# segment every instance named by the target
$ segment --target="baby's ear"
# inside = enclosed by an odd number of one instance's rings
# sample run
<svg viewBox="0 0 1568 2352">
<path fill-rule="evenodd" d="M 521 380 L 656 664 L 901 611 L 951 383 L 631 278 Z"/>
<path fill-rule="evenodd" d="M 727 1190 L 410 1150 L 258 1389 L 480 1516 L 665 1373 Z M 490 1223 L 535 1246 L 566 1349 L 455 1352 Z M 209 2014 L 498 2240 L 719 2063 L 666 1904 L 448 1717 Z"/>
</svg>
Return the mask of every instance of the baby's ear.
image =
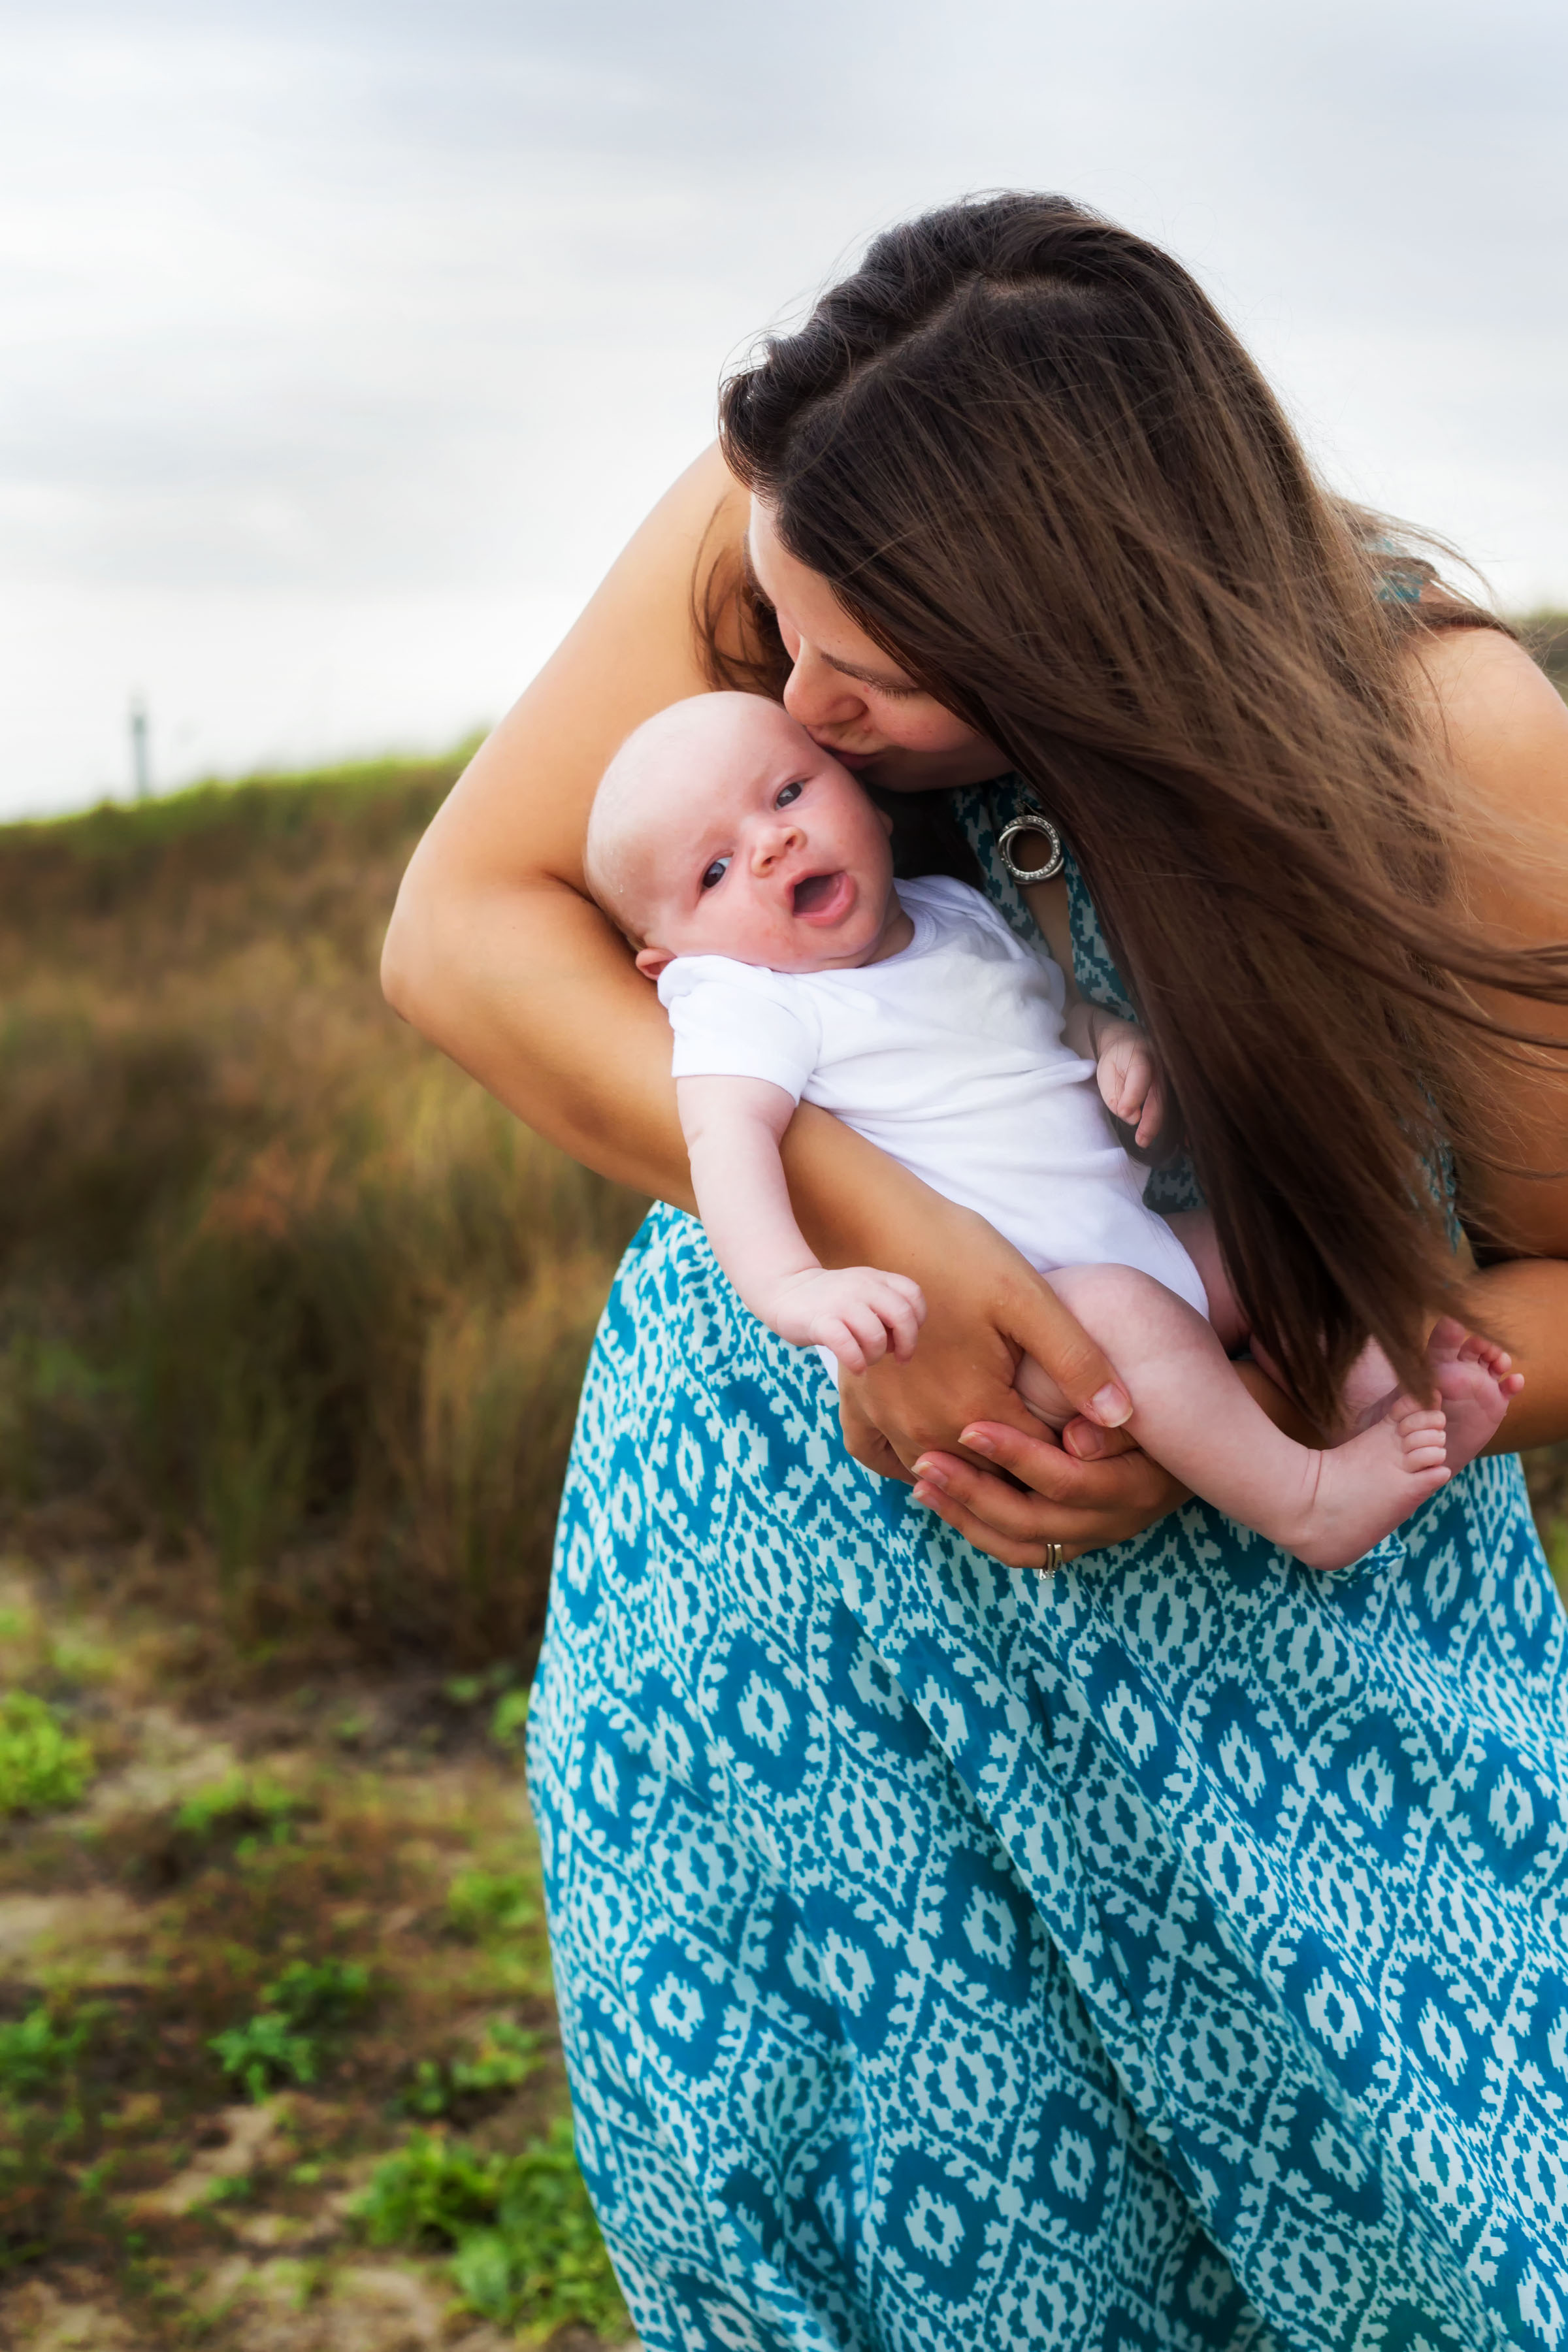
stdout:
<svg viewBox="0 0 1568 2352">
<path fill-rule="evenodd" d="M 674 958 L 671 951 L 649 945 L 637 951 L 635 960 L 637 970 L 646 977 L 656 982 Z"/>
</svg>

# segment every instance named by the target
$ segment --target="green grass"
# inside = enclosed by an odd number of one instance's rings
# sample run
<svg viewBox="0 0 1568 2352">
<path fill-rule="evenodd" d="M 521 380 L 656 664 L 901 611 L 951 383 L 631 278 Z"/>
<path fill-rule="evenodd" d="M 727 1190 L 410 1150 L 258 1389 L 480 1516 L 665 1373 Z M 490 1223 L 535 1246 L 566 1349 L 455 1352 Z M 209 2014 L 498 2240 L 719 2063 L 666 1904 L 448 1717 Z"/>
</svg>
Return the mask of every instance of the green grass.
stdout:
<svg viewBox="0 0 1568 2352">
<path fill-rule="evenodd" d="M 347 2027 L 366 2005 L 373 1990 L 370 1971 L 362 1964 L 331 1958 L 317 1962 L 294 1960 L 261 1992 L 265 2008 L 244 2023 L 213 2036 L 209 2044 L 226 2074 L 239 2084 L 253 2101 L 262 2100 L 278 2084 L 311 2084 L 320 2076 L 325 2039 Z"/>
<path fill-rule="evenodd" d="M 79 2055 L 89 2030 L 89 2021 L 79 2015 L 67 2023 L 60 2023 L 47 2004 L 40 2002 L 17 2021 L 0 2024 L 0 2097 L 11 2101 L 54 2090 L 61 2075 L 68 2071 Z"/>
<path fill-rule="evenodd" d="M 450 2250 L 453 2278 L 465 2305 L 500 2326 L 551 2327 L 574 2320 L 604 2330 L 625 2324 L 624 2308 L 574 2154 L 570 2124 L 563 2117 L 545 2137 L 514 2157 L 488 2153 L 436 2134 L 416 2130 L 401 2151 L 383 2161 L 356 2209 L 371 2243 L 381 2246 L 439 2245 Z"/>
<path fill-rule="evenodd" d="M 79 1801 L 92 1774 L 92 1756 L 89 1743 L 66 1732 L 55 1710 L 43 1699 L 27 1691 L 15 1691 L 0 1700 L 0 1817 L 70 1807 Z"/>
<path fill-rule="evenodd" d="M 475 1871 L 461 1872 L 454 1880 L 447 1895 L 447 1916 L 457 1934 L 479 1943 L 491 1937 L 505 1937 L 539 1916 L 531 1884 L 518 1874 Z"/>
<path fill-rule="evenodd" d="M 405 2113 L 432 2120 L 519 2088 L 539 2066 L 542 2036 L 519 2026 L 512 2019 L 501 2014 L 489 2020 L 472 2054 L 442 2061 L 420 2059 L 398 2103 Z"/>
<path fill-rule="evenodd" d="M 299 1794 L 262 1776 L 239 1772 L 196 1791 L 179 1807 L 175 1816 L 175 1828 L 205 1842 L 225 1832 L 240 1840 L 262 1838 L 273 1843 L 283 1843 L 303 1803 Z"/>
<path fill-rule="evenodd" d="M 133 1769 L 111 1814 L 20 1815 L 0 1844 L 0 1897 L 43 1895 L 39 1926 L 0 1994 L 0 2341 L 243 2343 L 265 2313 L 315 2352 L 347 2340 L 385 2352 L 411 2339 L 405 2305 L 353 2303 L 362 2282 L 401 2273 L 404 2292 L 434 2326 L 453 2296 L 527 2342 L 568 2320 L 598 2315 L 612 2344 L 629 2332 L 573 2155 L 542 1912 L 537 1848 L 521 1799 L 519 1759 L 489 1737 L 489 1715 L 511 1685 L 497 1671 L 291 1678 L 268 1700 L 256 1678 L 232 1685 L 220 1632 L 211 1632 L 198 1681 L 170 1680 L 161 1661 L 182 1653 L 147 1603 L 180 1617 L 187 1588 L 127 1560 L 117 1578 L 110 1562 L 6 1575 L 0 1633 L 26 1673 L 75 1650 L 105 1660 L 93 1696 L 116 1728 L 103 1770 Z M 218 1768 L 193 1787 L 177 1768 L 194 1740 L 235 1756 L 260 1738 L 268 1765 Z M 465 2196 L 442 2200 L 442 2165 L 410 2155 L 426 2142 L 446 2149 Z M 379 2252 L 368 2262 L 365 2223 L 346 2217 L 370 2179 Z M 349 1759 L 334 1734 L 352 1701 L 364 1744 Z"/>
</svg>

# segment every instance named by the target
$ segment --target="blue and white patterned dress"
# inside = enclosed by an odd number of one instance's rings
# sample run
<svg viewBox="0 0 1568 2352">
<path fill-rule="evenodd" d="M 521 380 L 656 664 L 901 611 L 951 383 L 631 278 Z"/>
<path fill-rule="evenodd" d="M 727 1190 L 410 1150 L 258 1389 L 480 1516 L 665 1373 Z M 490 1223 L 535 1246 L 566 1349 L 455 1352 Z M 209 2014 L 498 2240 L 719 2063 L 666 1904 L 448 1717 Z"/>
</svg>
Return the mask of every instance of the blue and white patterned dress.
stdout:
<svg viewBox="0 0 1568 2352">
<path fill-rule="evenodd" d="M 830 1380 L 742 1309 L 695 1221 L 656 1208 L 626 1254 L 589 1365 L 529 1744 L 581 2158 L 638 2327 L 652 2352 L 1145 2352 L 1155 2347 L 1454 2352 L 1568 2344 L 1568 1643 L 1515 1459 L 1479 1461 L 1354 1568 L 1319 1574 L 1199 1503 L 1053 1577 L 1001 1569 L 842 1452 Z M 1075 961 L 1086 994 L 1116 1004 L 1121 992 L 1082 889 L 1074 887 Z M 995 858 L 988 795 L 972 794 L 966 815 L 1000 904 L 1030 928 Z"/>
</svg>

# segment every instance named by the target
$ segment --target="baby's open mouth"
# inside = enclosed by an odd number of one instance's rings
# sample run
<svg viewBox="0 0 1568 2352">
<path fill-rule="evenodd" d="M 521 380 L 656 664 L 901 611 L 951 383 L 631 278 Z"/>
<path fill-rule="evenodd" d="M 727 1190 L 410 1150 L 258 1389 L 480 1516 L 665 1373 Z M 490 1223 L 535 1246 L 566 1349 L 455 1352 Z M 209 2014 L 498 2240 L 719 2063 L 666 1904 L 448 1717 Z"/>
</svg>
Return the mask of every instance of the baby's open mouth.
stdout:
<svg viewBox="0 0 1568 2352">
<path fill-rule="evenodd" d="M 847 878 L 841 871 L 806 876 L 794 887 L 793 909 L 795 915 L 807 917 L 822 913 L 830 908 L 842 888 L 847 887 Z"/>
</svg>

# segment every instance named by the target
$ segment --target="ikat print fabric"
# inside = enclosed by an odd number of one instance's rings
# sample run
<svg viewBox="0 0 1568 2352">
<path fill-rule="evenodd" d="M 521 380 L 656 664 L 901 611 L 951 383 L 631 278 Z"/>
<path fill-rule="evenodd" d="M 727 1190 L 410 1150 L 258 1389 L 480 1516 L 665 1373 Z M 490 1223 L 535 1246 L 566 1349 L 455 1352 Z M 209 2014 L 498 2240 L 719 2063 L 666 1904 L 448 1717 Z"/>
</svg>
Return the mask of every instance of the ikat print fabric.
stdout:
<svg viewBox="0 0 1568 2352">
<path fill-rule="evenodd" d="M 1050 1578 L 1002 1570 L 843 1453 L 830 1381 L 744 1313 L 692 1219 L 656 1209 L 627 1253 L 589 1364 L 529 1743 L 581 2160 L 648 2352 L 1479 2352 L 1485 2347 L 1568 2347 L 1568 1643 L 1515 1460 L 1477 1463 L 1352 1570 L 1316 1574 L 1199 1504 Z M 1074 877 L 1077 976 L 1101 1003 L 1121 991 Z M 972 795 L 968 819 L 1005 911 L 1028 925 L 991 853 L 1009 805 Z"/>
</svg>

